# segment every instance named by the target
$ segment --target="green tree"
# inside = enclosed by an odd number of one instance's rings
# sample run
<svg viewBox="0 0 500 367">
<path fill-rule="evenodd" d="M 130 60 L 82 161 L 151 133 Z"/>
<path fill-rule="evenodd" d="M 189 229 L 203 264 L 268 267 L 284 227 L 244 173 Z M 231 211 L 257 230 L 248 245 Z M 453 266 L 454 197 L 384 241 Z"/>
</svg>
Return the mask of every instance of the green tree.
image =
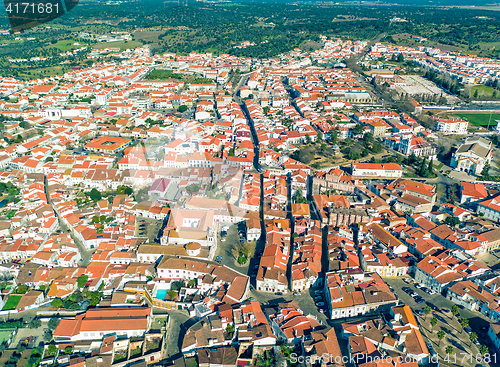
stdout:
<svg viewBox="0 0 500 367">
<path fill-rule="evenodd" d="M 96 189 L 94 188 L 90 191 L 89 195 L 91 199 L 95 202 L 96 202 L 100 201 L 102 197 L 100 192 Z"/>
<path fill-rule="evenodd" d="M 365 147 L 368 147 L 369 145 L 373 140 L 373 134 L 371 133 L 365 133 L 363 137 L 363 145 L 364 143 Z"/>
<path fill-rule="evenodd" d="M 59 298 L 54 298 L 56 299 L 52 300 L 51 305 L 52 307 L 59 308 L 63 307 L 63 301 Z"/>
<path fill-rule="evenodd" d="M 102 297 L 102 294 L 99 292 L 95 291 L 90 293 L 88 298 L 90 307 L 91 306 L 95 306 L 98 305 Z"/>
<path fill-rule="evenodd" d="M 427 175 L 427 170 L 428 166 L 427 165 L 426 158 L 424 157 L 421 164 L 420 169 L 418 174 L 422 177 L 426 177 Z"/>
<path fill-rule="evenodd" d="M 337 129 L 333 129 L 330 131 L 331 137 L 331 142 L 332 144 L 336 144 L 338 141 L 338 131 Z"/>
<path fill-rule="evenodd" d="M 19 284 L 16 288 L 14 292 L 14 293 L 19 294 L 25 294 L 29 289 L 29 287 L 27 285 L 23 284 Z"/>
<path fill-rule="evenodd" d="M 187 111 L 188 107 L 186 105 L 183 105 L 179 106 L 177 110 L 182 113 L 186 111 Z"/>
<path fill-rule="evenodd" d="M 431 310 L 430 306 L 425 306 L 423 310 L 425 315 L 426 315 L 427 318 L 427 314 L 428 315 L 432 313 L 432 308 Z"/>
<path fill-rule="evenodd" d="M 363 125 L 359 124 L 357 124 L 352 130 L 353 135 L 356 136 L 362 134 L 364 132 L 365 128 Z"/>
<path fill-rule="evenodd" d="M 481 354 L 481 355 L 485 355 L 485 354 L 489 353 L 489 350 L 487 346 L 485 345 L 481 345 L 479 346 L 479 350 Z"/>
<path fill-rule="evenodd" d="M 451 354 L 453 353 L 454 349 L 451 345 L 448 345 L 445 350 L 446 354 L 450 355 Z"/>
<path fill-rule="evenodd" d="M 438 321 L 439 320 L 435 317 L 433 317 L 430 322 L 432 327 L 431 331 L 432 329 L 433 331 L 433 328 L 437 325 Z"/>
<path fill-rule="evenodd" d="M 382 149 L 382 144 L 378 141 L 374 141 L 371 148 L 372 152 L 376 154 L 381 153 L 383 148 Z"/>
<path fill-rule="evenodd" d="M 29 326 L 30 329 L 37 329 L 42 326 L 40 325 L 42 324 L 40 319 L 35 318 L 30 321 Z"/>
<path fill-rule="evenodd" d="M 65 354 L 70 355 L 72 353 L 73 349 L 71 346 L 67 346 L 66 348 L 65 346 L 64 352 Z"/>
<path fill-rule="evenodd" d="M 56 348 L 55 344 L 49 344 L 49 346 L 47 348 L 47 354 L 51 355 L 55 355 L 57 352 L 57 346 Z"/>
<path fill-rule="evenodd" d="M 453 305 L 451 308 L 451 312 L 453 316 L 457 316 L 459 313 L 459 309 L 457 305 Z"/>
<path fill-rule="evenodd" d="M 84 274 L 82 274 L 77 280 L 77 285 L 79 289 L 83 288 L 87 284 L 89 277 L 88 279 L 88 275 Z"/>
<path fill-rule="evenodd" d="M 460 320 L 460 324 L 462 328 L 462 331 L 467 327 L 469 326 L 469 320 L 466 318 L 461 318 Z"/>
<path fill-rule="evenodd" d="M 53 331 L 54 330 L 56 329 L 59 324 L 60 320 L 56 317 L 52 317 L 48 322 L 48 328 Z"/>
<path fill-rule="evenodd" d="M 478 97 L 478 89 L 475 89 L 474 93 L 473 94 L 474 99 L 477 99 Z"/>
<path fill-rule="evenodd" d="M 454 226 L 460 224 L 460 221 L 458 217 L 448 217 L 445 219 L 445 223 L 450 226 Z"/>
<path fill-rule="evenodd" d="M 129 196 L 133 194 L 133 189 L 130 187 L 126 187 L 124 191 L 127 196 Z"/>
<path fill-rule="evenodd" d="M 442 339 L 444 339 L 445 335 L 446 335 L 444 331 L 443 330 L 439 330 L 437 333 L 437 336 L 439 340 L 439 346 L 440 344 Z"/>
<path fill-rule="evenodd" d="M 192 184 L 186 187 L 186 191 L 190 194 L 192 194 L 198 192 L 200 189 L 200 185 L 196 184 Z"/>
<path fill-rule="evenodd" d="M 305 140 L 306 144 L 311 144 L 311 139 L 309 135 L 306 135 Z"/>
<path fill-rule="evenodd" d="M 427 172 L 428 175 L 431 176 L 434 174 L 433 171 L 433 161 L 432 157 L 429 161 Z"/>
<path fill-rule="evenodd" d="M 469 338 L 471 342 L 471 346 L 472 344 L 472 343 L 478 339 L 478 337 L 476 333 L 475 332 L 472 332 L 469 334 Z"/>
</svg>

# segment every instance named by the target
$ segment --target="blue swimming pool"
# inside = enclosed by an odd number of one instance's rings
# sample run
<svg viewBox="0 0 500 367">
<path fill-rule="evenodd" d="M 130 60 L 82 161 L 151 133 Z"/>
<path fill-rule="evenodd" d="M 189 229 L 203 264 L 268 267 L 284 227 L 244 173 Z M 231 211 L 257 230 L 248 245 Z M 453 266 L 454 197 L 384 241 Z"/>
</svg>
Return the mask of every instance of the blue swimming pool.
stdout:
<svg viewBox="0 0 500 367">
<path fill-rule="evenodd" d="M 167 294 L 167 290 L 165 289 L 161 289 L 157 290 L 155 298 L 162 299 L 160 300 L 165 300 L 166 294 Z"/>
</svg>

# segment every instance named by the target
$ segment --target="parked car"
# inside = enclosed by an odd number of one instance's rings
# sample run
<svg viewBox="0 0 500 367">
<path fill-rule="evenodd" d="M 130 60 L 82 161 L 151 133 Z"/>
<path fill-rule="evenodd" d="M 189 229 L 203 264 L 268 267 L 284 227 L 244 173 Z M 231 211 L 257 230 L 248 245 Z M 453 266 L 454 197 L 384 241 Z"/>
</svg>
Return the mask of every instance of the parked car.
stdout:
<svg viewBox="0 0 500 367">
<path fill-rule="evenodd" d="M 419 283 L 415 284 L 415 287 L 419 289 L 421 289 L 425 286 L 423 285 L 424 284 Z"/>
<path fill-rule="evenodd" d="M 479 345 L 480 345 L 480 343 L 478 339 L 475 339 L 474 342 L 474 344 Z"/>
<path fill-rule="evenodd" d="M 279 295 L 283 295 L 283 293 L 281 292 L 277 292 L 274 294 L 281 296 Z"/>
<path fill-rule="evenodd" d="M 426 342 L 426 345 L 428 350 L 431 355 L 432 356 L 438 355 L 437 354 L 434 349 L 431 343 L 430 342 Z"/>
<path fill-rule="evenodd" d="M 465 331 L 468 333 L 471 333 L 472 331 L 473 330 L 469 327 L 465 327 L 464 330 Z"/>
<path fill-rule="evenodd" d="M 411 282 L 411 279 L 409 278 L 403 278 L 403 281 L 408 284 L 412 283 Z"/>
<path fill-rule="evenodd" d="M 416 314 L 420 316 L 423 316 L 425 314 L 423 310 L 424 309 L 420 309 L 416 311 Z"/>
<path fill-rule="evenodd" d="M 319 295 L 323 293 L 322 292 L 321 290 L 315 290 L 315 295 Z"/>
<path fill-rule="evenodd" d="M 325 305 L 324 302 L 318 302 L 316 305 L 319 307 L 323 307 Z"/>
<path fill-rule="evenodd" d="M 428 293 L 429 289 L 426 287 L 422 287 L 421 290 L 427 293 Z"/>
<path fill-rule="evenodd" d="M 425 302 L 426 301 L 422 298 L 418 298 L 420 299 L 415 299 L 415 302 L 418 304 Z"/>
</svg>

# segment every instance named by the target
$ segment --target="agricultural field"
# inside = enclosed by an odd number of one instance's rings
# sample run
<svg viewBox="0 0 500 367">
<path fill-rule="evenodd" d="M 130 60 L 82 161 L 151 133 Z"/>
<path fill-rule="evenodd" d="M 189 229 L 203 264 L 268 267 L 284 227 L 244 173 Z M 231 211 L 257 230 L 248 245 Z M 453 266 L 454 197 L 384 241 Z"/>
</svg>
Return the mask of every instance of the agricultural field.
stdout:
<svg viewBox="0 0 500 367">
<path fill-rule="evenodd" d="M 490 119 L 490 114 L 486 113 L 455 113 L 456 116 L 467 120 L 471 124 L 477 126 L 483 127 L 487 127 L 488 125 L 489 120 L 490 122 L 490 128 L 496 126 L 496 124 L 495 120 L 500 120 L 500 114 L 491 114 L 491 122 Z"/>
<path fill-rule="evenodd" d="M 119 47 L 121 51 L 123 51 L 127 49 L 132 49 L 143 46 L 143 43 L 136 41 L 117 41 L 115 42 L 102 42 L 92 45 L 93 50 L 94 49 L 98 49 L 113 48 Z"/>
</svg>

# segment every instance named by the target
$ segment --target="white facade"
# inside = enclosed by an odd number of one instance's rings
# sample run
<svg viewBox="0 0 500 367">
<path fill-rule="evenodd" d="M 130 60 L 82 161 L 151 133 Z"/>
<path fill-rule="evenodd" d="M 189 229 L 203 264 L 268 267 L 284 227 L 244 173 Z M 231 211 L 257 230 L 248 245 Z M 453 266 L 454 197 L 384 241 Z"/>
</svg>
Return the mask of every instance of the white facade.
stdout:
<svg viewBox="0 0 500 367">
<path fill-rule="evenodd" d="M 454 134 L 463 135 L 467 134 L 468 125 L 468 121 L 460 119 L 453 119 L 451 120 L 438 120 L 436 126 L 436 130 L 445 134 Z"/>
</svg>

